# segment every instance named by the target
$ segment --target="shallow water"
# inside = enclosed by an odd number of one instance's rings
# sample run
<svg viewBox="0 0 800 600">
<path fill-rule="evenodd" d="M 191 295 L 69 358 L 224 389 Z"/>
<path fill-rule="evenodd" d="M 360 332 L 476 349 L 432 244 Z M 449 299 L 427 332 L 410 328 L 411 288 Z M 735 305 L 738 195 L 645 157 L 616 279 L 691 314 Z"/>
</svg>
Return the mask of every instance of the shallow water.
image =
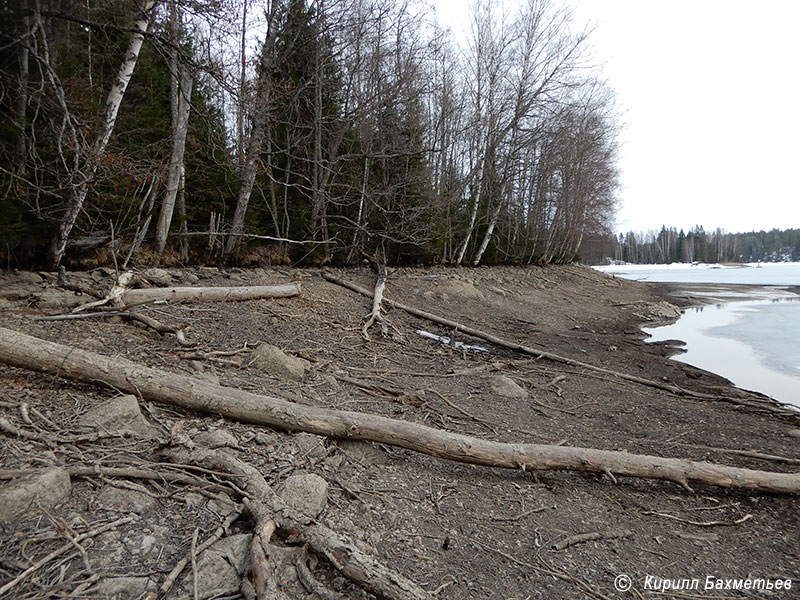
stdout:
<svg viewBox="0 0 800 600">
<path fill-rule="evenodd" d="M 643 329 L 653 337 L 648 341 L 682 340 L 687 351 L 672 358 L 725 377 L 741 388 L 757 391 L 772 397 L 780 402 L 800 408 L 800 296 L 790 292 L 800 290 L 800 263 L 755 263 L 744 265 L 676 264 L 664 265 L 618 265 L 594 268 L 623 278 L 653 282 L 697 284 L 710 284 L 701 289 L 693 288 L 684 295 L 716 299 L 718 303 L 687 310 L 678 322 L 670 326 Z"/>
<path fill-rule="evenodd" d="M 727 302 L 688 309 L 679 321 L 669 326 L 643 329 L 653 337 L 647 341 L 654 342 L 675 339 L 685 342 L 686 353 L 675 356 L 674 359 L 722 375 L 741 388 L 757 391 L 772 397 L 780 402 L 800 407 L 800 308 L 800 296 L 777 293 L 775 297 L 765 300 Z"/>
</svg>

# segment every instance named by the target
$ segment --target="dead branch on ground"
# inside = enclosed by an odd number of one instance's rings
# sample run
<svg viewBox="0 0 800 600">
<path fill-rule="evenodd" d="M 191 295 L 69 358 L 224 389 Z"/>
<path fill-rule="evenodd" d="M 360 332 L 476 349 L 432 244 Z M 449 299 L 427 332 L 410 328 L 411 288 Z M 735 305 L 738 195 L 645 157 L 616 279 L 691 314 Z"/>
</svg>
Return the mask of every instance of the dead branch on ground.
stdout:
<svg viewBox="0 0 800 600">
<path fill-rule="evenodd" d="M 300 294 L 300 283 L 266 286 L 210 287 L 181 287 L 130 289 L 136 280 L 133 271 L 126 271 L 119 276 L 109 293 L 98 300 L 76 307 L 70 315 L 58 315 L 47 317 L 40 317 L 39 320 L 64 320 L 97 316 L 121 316 L 149 327 L 161 335 L 174 334 L 179 344 L 184 347 L 191 347 L 195 344 L 186 340 L 184 328 L 165 325 L 153 318 L 130 310 L 134 307 L 159 302 L 172 302 L 179 301 L 192 302 L 237 301 L 259 299 L 292 297 Z M 84 313 L 90 309 L 109 306 L 119 309 L 111 312 L 95 313 Z"/>
<path fill-rule="evenodd" d="M 197 464 L 210 468 L 221 468 L 231 473 L 245 476 L 243 484 L 247 495 L 247 504 L 256 521 L 256 525 L 251 554 L 254 547 L 263 551 L 271 533 L 270 521 L 279 532 L 309 546 L 328 559 L 333 566 L 349 579 L 363 586 L 379 597 L 391 600 L 430 600 L 431 596 L 416 584 L 363 552 L 350 540 L 307 515 L 298 514 L 278 496 L 255 467 L 238 459 L 227 451 L 196 447 L 190 450 L 181 448 L 167 448 L 162 452 L 172 460 Z M 254 567 L 254 575 L 268 577 L 268 572 L 257 574 Z"/>
<path fill-rule="evenodd" d="M 800 494 L 800 473 L 778 473 L 726 466 L 700 461 L 633 454 L 617 451 L 533 444 L 507 443 L 480 439 L 376 415 L 297 404 L 281 398 L 261 395 L 143 366 L 121 358 L 113 358 L 47 341 L 0 327 L 0 363 L 89 383 L 103 383 L 113 389 L 135 394 L 143 398 L 219 415 L 246 422 L 271 426 L 291 431 L 302 431 L 338 438 L 346 438 L 380 442 L 455 461 L 509 469 L 538 470 L 569 470 L 673 481 L 688 489 L 690 481 L 736 489 L 778 493 Z"/>
<path fill-rule="evenodd" d="M 673 384 L 648 379 L 600 367 L 547 351 L 534 348 L 501 338 L 495 335 L 419 309 L 396 301 L 384 299 L 383 302 L 413 315 L 446 327 L 521 353 L 563 364 L 584 369 L 669 392 L 679 396 L 724 401 L 782 415 L 794 415 L 793 411 L 776 406 L 769 402 L 758 403 L 694 391 L 690 391 Z M 353 283 L 339 277 L 328 271 L 323 271 L 323 276 L 326 280 L 368 297 L 372 297 L 372 292 Z"/>
</svg>

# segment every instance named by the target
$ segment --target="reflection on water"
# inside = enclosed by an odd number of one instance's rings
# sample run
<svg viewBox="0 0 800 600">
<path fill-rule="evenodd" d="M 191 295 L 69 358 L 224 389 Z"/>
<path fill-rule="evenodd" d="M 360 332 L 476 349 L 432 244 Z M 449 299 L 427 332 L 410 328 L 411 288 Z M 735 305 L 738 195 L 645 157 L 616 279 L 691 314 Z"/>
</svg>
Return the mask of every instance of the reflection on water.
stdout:
<svg viewBox="0 0 800 600">
<path fill-rule="evenodd" d="M 791 296 L 753 301 L 731 302 L 689 309 L 677 323 L 669 326 L 644 329 L 652 338 L 647 341 L 655 342 L 676 339 L 686 342 L 686 352 L 673 359 L 722 375 L 741 388 L 759 391 L 780 401 L 800 407 L 800 315 L 800 297 Z"/>
</svg>

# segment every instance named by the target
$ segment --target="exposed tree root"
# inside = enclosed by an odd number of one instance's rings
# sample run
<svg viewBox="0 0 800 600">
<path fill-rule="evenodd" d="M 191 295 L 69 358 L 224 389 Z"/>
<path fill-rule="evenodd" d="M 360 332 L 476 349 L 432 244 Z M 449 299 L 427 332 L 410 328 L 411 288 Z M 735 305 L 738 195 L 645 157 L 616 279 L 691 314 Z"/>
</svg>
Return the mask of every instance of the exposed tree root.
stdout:
<svg viewBox="0 0 800 600">
<path fill-rule="evenodd" d="M 197 464 L 210 468 L 221 468 L 228 472 L 244 476 L 243 486 L 248 496 L 248 505 L 256 520 L 255 534 L 251 546 L 251 560 L 254 552 L 258 560 L 253 565 L 256 592 L 267 589 L 269 580 L 268 554 L 265 550 L 273 527 L 284 534 L 308 545 L 327 558 L 334 567 L 351 580 L 361 585 L 379 597 L 391 600 L 430 600 L 431 596 L 416 584 L 400 574 L 383 565 L 362 551 L 347 538 L 308 516 L 298 514 L 275 493 L 257 469 L 226 451 L 196 447 L 190 450 L 182 448 L 168 448 L 162 452 L 171 459 Z"/>
<path fill-rule="evenodd" d="M 90 383 L 99 383 L 152 400 L 217 414 L 246 422 L 272 426 L 291 431 L 304 431 L 333 437 L 376 441 L 455 461 L 504 468 L 529 470 L 571 470 L 674 481 L 687 488 L 693 482 L 736 489 L 795 494 L 800 493 L 800 473 L 779 473 L 724 466 L 706 462 L 632 454 L 625 452 L 548 445 L 509 443 L 478 439 L 417 424 L 375 415 L 296 404 L 280 398 L 261 395 L 143 366 L 121 358 L 113 358 L 43 340 L 0 327 L 0 362 L 14 366 Z"/>
<path fill-rule="evenodd" d="M 133 519 L 129 517 L 123 518 L 88 531 L 73 538 L 66 544 L 60 547 L 39 560 L 19 575 L 1 587 L 0 588 L 0 597 L 4 597 L 4 595 L 35 572 L 54 559 L 75 548 L 75 544 L 85 539 L 95 537 L 103 532 L 111 530 L 118 526 L 130 523 Z"/>
<path fill-rule="evenodd" d="M 553 550 L 563 550 L 574 545 L 591 541 L 610 539 L 625 538 L 632 536 L 633 532 L 630 530 L 614 530 L 603 532 L 591 532 L 570 536 L 552 545 Z"/>
<path fill-rule="evenodd" d="M 366 340 L 370 340 L 368 332 L 369 328 L 377 322 L 381 328 L 381 332 L 384 337 L 388 335 L 388 323 L 381 313 L 383 297 L 385 288 L 387 275 L 385 262 L 382 261 L 377 263 L 378 275 L 373 294 L 373 303 L 371 312 L 362 328 L 362 335 Z"/>
</svg>

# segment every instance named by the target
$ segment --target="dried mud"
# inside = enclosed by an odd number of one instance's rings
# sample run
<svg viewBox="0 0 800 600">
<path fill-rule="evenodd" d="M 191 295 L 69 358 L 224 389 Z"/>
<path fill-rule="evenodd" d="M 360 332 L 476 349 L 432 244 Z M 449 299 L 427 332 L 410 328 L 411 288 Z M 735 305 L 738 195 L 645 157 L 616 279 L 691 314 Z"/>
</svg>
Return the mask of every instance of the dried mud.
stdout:
<svg viewBox="0 0 800 600">
<path fill-rule="evenodd" d="M 201 285 L 255 285 L 300 280 L 303 294 L 292 299 L 163 306 L 148 313 L 165 324 L 187 326 L 186 335 L 198 348 L 185 352 L 174 339 L 117 319 L 42 322 L 34 319 L 92 299 L 55 289 L 55 275 L 8 274 L 0 278 L 0 326 L 166 370 L 217 380 L 222 384 L 320 406 L 375 413 L 486 438 L 579 446 L 694 459 L 774 471 L 800 471 L 800 465 L 771 462 L 723 451 L 744 450 L 800 459 L 799 419 L 758 410 L 764 398 L 736 389 L 720 377 L 668 359 L 674 348 L 668 344 L 645 344 L 641 324 L 675 317 L 668 288 L 616 279 L 579 266 L 544 268 L 398 269 L 387 282 L 386 296 L 523 344 L 616 370 L 719 396 L 715 401 L 693 399 L 518 354 L 454 332 L 458 340 L 488 348 L 488 353 L 462 351 L 418 335 L 420 329 L 448 337 L 454 333 L 395 309 L 387 312 L 392 336 L 383 338 L 376 327 L 366 342 L 360 330 L 372 302 L 323 279 L 318 271 L 278 269 L 169 271 L 174 283 L 199 281 Z M 286 433 L 141 401 L 141 410 L 157 436 L 127 436 L 65 444 L 0 433 L 0 463 L 4 471 L 70 465 L 166 469 L 157 449 L 177 436 L 223 440 L 231 452 L 256 467 L 277 489 L 292 475 L 312 472 L 328 481 L 328 503 L 319 520 L 358 541 L 367 551 L 439 598 L 547 599 L 650 597 L 645 578 L 700 578 L 701 589 L 664 597 L 755 598 L 755 592 L 702 590 L 705 577 L 789 579 L 794 586 L 772 597 L 800 597 L 800 517 L 797 498 L 697 486 L 693 493 L 672 483 L 570 472 L 527 473 L 457 464 L 391 447 Z M 208 480 L 208 490 L 172 482 L 103 477 L 73 477 L 70 497 L 59 505 L 0 526 L 0 587 L 81 531 L 125 517 L 127 521 L 46 564 L 8 592 L 11 598 L 138 598 L 157 588 L 196 539 L 203 541 L 232 514 L 234 502 L 217 489 L 228 481 L 215 474 L 200 474 Z M 0 365 L 1 414 L 20 431 L 52 435 L 81 433 L 80 416 L 116 395 L 112 391 Z M 254 358 L 256 345 L 266 342 L 308 362 L 302 380 L 270 376 Z M 371 597 L 320 560 L 315 575 L 343 598 Z M 222 564 L 198 595 L 237 598 L 235 567 L 226 572 Z M 245 511 L 225 532 L 232 548 L 218 554 L 229 566 L 253 525 Z M 71 280 L 105 293 L 113 281 L 108 270 L 68 275 Z M 371 289 L 375 277 L 367 268 L 338 271 L 339 275 Z M 168 597 L 192 597 L 190 567 Z M 596 532 L 601 538 L 563 547 L 567 537 Z M 631 577 L 633 588 L 623 594 L 613 584 L 620 574 Z M 286 597 L 314 597 L 287 580 Z M 731 404 L 724 397 L 755 402 L 753 407 Z M 509 393 L 508 378 L 523 391 Z"/>
</svg>

